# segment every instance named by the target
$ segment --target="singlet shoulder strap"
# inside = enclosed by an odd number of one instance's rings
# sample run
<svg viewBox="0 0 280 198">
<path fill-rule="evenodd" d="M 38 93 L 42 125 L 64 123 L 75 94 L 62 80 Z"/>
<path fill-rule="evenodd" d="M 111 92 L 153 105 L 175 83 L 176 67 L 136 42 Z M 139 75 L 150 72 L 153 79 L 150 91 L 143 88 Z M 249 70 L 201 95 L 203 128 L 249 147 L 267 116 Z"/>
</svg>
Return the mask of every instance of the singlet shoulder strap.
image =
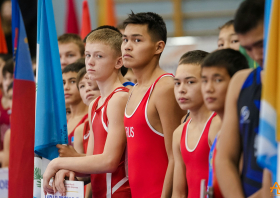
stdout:
<svg viewBox="0 0 280 198">
<path fill-rule="evenodd" d="M 171 73 L 167 73 L 163 74 L 156 79 L 156 80 L 150 88 L 149 96 L 149 98 L 155 86 L 160 79 L 164 77 L 173 77 L 175 76 Z"/>
<path fill-rule="evenodd" d="M 104 109 L 102 110 L 103 112 L 103 120 L 106 126 L 108 127 L 109 121 L 108 123 L 107 112 L 107 105 L 109 101 L 115 93 L 120 92 L 129 92 L 129 89 L 125 87 L 119 87 L 115 89 L 106 99 L 106 100 L 103 105 Z"/>
<path fill-rule="evenodd" d="M 184 124 L 181 136 L 180 146 L 181 145 L 185 145 L 185 141 L 186 131 L 189 123 L 191 119 L 187 120 Z M 181 150 L 181 146 L 180 147 Z"/>
<path fill-rule="evenodd" d="M 98 105 L 99 99 L 100 101 L 101 96 L 100 96 L 97 98 L 96 99 L 92 107 L 91 112 L 91 121 L 93 118 Z"/>
<path fill-rule="evenodd" d="M 85 124 L 84 127 L 83 132 L 83 136 L 87 133 L 88 125 L 89 125 L 89 121 L 87 121 L 83 124 Z"/>
<path fill-rule="evenodd" d="M 213 112 L 209 119 L 208 119 L 205 129 L 209 131 L 209 130 L 212 120 L 217 114 L 216 112 Z"/>
<path fill-rule="evenodd" d="M 155 82 L 153 83 L 152 87 L 154 87 L 161 78 L 165 77 L 169 77 L 169 76 L 173 77 L 175 76 L 171 73 L 167 73 L 163 74 L 157 78 Z"/>
</svg>

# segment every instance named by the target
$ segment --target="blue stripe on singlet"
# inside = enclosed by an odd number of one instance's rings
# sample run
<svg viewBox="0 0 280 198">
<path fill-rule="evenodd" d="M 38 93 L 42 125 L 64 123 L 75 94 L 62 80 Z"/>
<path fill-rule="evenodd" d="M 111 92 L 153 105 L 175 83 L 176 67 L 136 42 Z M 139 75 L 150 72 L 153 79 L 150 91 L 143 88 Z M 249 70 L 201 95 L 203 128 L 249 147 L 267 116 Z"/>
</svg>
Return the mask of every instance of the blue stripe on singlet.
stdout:
<svg viewBox="0 0 280 198">
<path fill-rule="evenodd" d="M 129 86 L 134 86 L 135 84 L 131 82 L 128 81 L 128 82 L 123 83 L 123 85 L 124 87 Z"/>
</svg>

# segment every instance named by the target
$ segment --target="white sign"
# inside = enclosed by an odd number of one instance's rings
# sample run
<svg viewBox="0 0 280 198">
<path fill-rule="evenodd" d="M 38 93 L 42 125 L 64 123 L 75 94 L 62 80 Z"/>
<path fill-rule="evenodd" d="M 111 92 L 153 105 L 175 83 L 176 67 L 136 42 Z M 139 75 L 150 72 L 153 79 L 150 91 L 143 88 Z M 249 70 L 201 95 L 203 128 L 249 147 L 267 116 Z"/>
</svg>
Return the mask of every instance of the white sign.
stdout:
<svg viewBox="0 0 280 198">
<path fill-rule="evenodd" d="M 50 194 L 44 195 L 43 186 L 43 180 L 41 180 L 41 198 L 84 198 L 84 182 L 82 181 L 65 181 L 66 192 L 66 196 L 61 196 L 61 195 L 58 191 L 56 194 L 52 195 Z"/>
<path fill-rule="evenodd" d="M 8 168 L 0 168 L 0 198 L 8 198 Z"/>
</svg>

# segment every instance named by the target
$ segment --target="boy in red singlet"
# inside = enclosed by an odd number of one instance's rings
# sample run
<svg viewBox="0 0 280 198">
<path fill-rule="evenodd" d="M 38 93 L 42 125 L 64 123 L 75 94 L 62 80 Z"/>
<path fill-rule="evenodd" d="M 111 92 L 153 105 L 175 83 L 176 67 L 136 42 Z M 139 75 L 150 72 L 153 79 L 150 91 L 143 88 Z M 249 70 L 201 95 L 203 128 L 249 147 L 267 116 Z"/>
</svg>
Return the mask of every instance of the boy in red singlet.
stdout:
<svg viewBox="0 0 280 198">
<path fill-rule="evenodd" d="M 65 102 L 70 105 L 71 114 L 70 118 L 69 118 L 67 123 L 68 133 L 68 143 L 69 145 L 73 145 L 74 141 L 74 132 L 77 127 L 78 126 L 83 123 L 84 123 L 88 116 L 87 114 L 88 108 L 83 102 L 80 95 L 79 91 L 76 85 L 76 81 L 77 75 L 80 69 L 84 68 L 85 64 L 76 62 L 71 64 L 67 66 L 62 70 L 63 82 L 64 86 Z"/>
<path fill-rule="evenodd" d="M 76 127 L 75 131 L 74 132 L 74 142 L 73 146 L 58 145 L 60 157 L 73 157 L 84 156 L 85 153 L 86 155 L 87 146 L 89 138 L 89 122 L 87 118 L 83 123 Z M 76 85 L 79 91 L 82 100 L 85 105 L 89 106 L 92 101 L 100 95 L 100 92 L 98 86 L 95 81 L 89 79 L 88 75 L 86 73 L 86 68 L 83 68 L 78 72 L 76 80 Z"/>
<path fill-rule="evenodd" d="M 173 132 L 178 125 L 185 112 L 180 109 L 175 99 L 173 89 L 173 75 L 167 73 L 159 67 L 159 62 L 160 56 L 165 47 L 167 33 L 165 24 L 161 16 L 151 12 L 134 14 L 133 11 L 124 22 L 124 29 L 122 51 L 124 67 L 131 68 L 137 79 L 138 84 L 134 86 L 126 107 L 124 121 L 126 131 L 128 152 L 128 174 L 133 198 L 142 197 L 148 198 L 163 197 L 170 197 L 172 192 L 173 165 L 172 140 L 172 136 Z"/>
<path fill-rule="evenodd" d="M 236 72 L 240 70 L 249 68 L 246 58 L 239 52 L 232 49 L 223 49 L 214 52 L 208 55 L 204 60 L 202 64 L 202 70 L 201 74 L 202 82 L 202 93 L 206 107 L 211 111 L 215 111 L 222 121 L 223 119 L 224 111 L 226 95 L 229 83 L 232 77 Z M 208 193 L 209 197 L 213 197 L 218 198 L 222 197 L 217 181 L 215 174 L 215 169 L 214 164 L 216 152 L 215 148 L 219 133 L 218 133 L 211 147 L 209 157 L 209 168 L 208 189 Z"/>
<path fill-rule="evenodd" d="M 123 118 L 125 106 L 128 96 L 128 89 L 123 87 L 118 77 L 119 70 L 123 64 L 121 54 L 121 34 L 113 30 L 107 29 L 101 29 L 93 32 L 88 36 L 86 43 L 86 66 L 89 77 L 97 82 L 101 95 L 90 104 L 89 113 L 91 132 L 87 152 L 87 156 L 74 158 L 58 158 L 50 162 L 44 174 L 44 188 L 45 192 L 53 193 L 53 188 L 48 185 L 50 178 L 55 176 L 55 189 L 65 195 L 65 188 L 63 182 L 65 176 L 72 176 L 69 178 L 73 179 L 74 172 L 79 173 L 78 176 L 91 176 L 91 180 L 93 197 L 102 198 L 108 197 L 117 198 L 121 197 L 126 198 L 131 196 L 129 184 L 125 169 L 125 150 L 126 144 L 125 129 L 123 123 Z"/>
<path fill-rule="evenodd" d="M 181 57 L 174 80 L 175 85 L 174 88 L 175 96 L 180 106 L 183 110 L 189 110 L 191 114 L 191 118 L 186 123 L 181 125 L 175 130 L 173 138 L 173 149 L 175 162 L 173 190 L 173 197 L 179 197 L 198 198 L 200 194 L 200 183 L 202 179 L 208 179 L 208 158 L 211 144 L 212 144 L 219 129 L 220 125 L 220 120 L 216 113 L 208 110 L 204 103 L 201 91 L 201 63 L 208 53 L 200 50 L 188 52 Z"/>
</svg>

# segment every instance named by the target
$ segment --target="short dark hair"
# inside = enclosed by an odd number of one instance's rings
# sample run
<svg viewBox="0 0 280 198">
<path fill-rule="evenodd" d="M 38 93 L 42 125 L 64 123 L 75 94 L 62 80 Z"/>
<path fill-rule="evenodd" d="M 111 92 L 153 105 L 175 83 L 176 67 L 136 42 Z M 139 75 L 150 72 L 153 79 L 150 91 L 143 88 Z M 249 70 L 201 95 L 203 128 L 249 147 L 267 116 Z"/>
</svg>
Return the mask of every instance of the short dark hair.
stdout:
<svg viewBox="0 0 280 198">
<path fill-rule="evenodd" d="M 3 68 L 2 73 L 3 77 L 5 77 L 7 73 L 9 73 L 13 75 L 14 69 L 14 64 L 13 59 L 8 59 L 10 60 L 7 60 Z"/>
<path fill-rule="evenodd" d="M 76 84 L 79 91 L 79 83 L 83 78 L 87 72 L 86 73 L 86 68 L 85 67 L 81 69 L 78 73 L 76 79 Z"/>
<path fill-rule="evenodd" d="M 219 30 L 223 30 L 221 29 L 228 27 L 232 25 L 234 25 L 234 20 L 230 20 L 226 22 L 226 23 L 219 27 Z"/>
<path fill-rule="evenodd" d="M 249 66 L 246 58 L 238 51 L 229 48 L 227 49 L 218 50 L 209 54 L 204 60 L 202 64 L 202 68 L 207 67 L 220 67 L 225 68 L 230 76 L 231 77 L 238 71 L 240 70 L 249 68 Z"/>
<path fill-rule="evenodd" d="M 210 53 L 200 50 L 192 50 L 194 51 L 190 51 L 181 56 L 179 63 L 179 65 L 184 64 L 192 64 L 201 65 L 203 61 L 203 59 Z"/>
<path fill-rule="evenodd" d="M 7 90 L 7 92 L 11 89 L 13 88 L 13 82 L 11 82 L 8 87 Z"/>
<path fill-rule="evenodd" d="M 93 32 L 97 30 L 103 29 L 107 28 L 105 29 L 110 29 L 115 31 L 121 34 L 121 33 L 118 28 L 117 28 L 113 26 L 107 25 L 102 25 L 104 26 L 100 26 L 93 30 L 88 34 L 87 35 L 83 40 L 84 43 L 86 43 L 87 37 Z"/>
<path fill-rule="evenodd" d="M 68 65 L 62 70 L 62 74 L 70 72 L 74 72 L 78 73 L 82 68 L 85 68 L 85 64 L 80 62 L 75 62 L 73 63 Z"/>
<path fill-rule="evenodd" d="M 132 11 L 132 13 L 128 15 L 128 17 L 123 23 L 124 28 L 126 28 L 126 26 L 130 24 L 134 24 L 147 25 L 148 31 L 148 32 L 153 40 L 155 41 L 159 41 L 161 40 L 165 42 L 163 43 L 166 43 L 167 37 L 167 32 L 166 25 L 162 17 L 159 15 L 155 13 L 151 12 L 143 12 L 135 14 Z"/>
<path fill-rule="evenodd" d="M 265 0 L 244 0 L 240 5 L 235 15 L 234 24 L 234 28 L 236 33 L 240 34 L 244 34 L 257 27 L 258 24 L 264 20 L 264 14 Z"/>
</svg>

